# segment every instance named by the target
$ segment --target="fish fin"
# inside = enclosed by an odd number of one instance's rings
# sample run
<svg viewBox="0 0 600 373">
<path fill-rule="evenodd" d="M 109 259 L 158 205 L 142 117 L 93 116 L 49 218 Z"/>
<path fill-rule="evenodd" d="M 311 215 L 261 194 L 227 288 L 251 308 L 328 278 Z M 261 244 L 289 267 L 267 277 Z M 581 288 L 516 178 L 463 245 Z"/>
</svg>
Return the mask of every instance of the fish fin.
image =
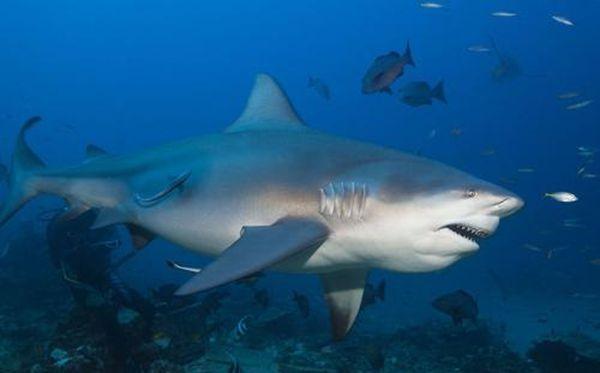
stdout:
<svg viewBox="0 0 600 373">
<path fill-rule="evenodd" d="M 142 249 L 149 244 L 152 240 L 156 238 L 156 235 L 150 231 L 144 228 L 134 224 L 128 223 L 130 224 L 126 224 L 126 228 L 127 228 L 131 237 L 133 247 L 137 250 L 141 250 Z"/>
<path fill-rule="evenodd" d="M 176 295 L 186 295 L 209 289 L 238 280 L 265 269 L 304 250 L 314 249 L 321 245 L 328 237 L 329 231 L 325 225 L 320 222 L 302 218 L 288 217 L 279 220 L 270 226 L 251 226 L 242 228 L 241 237 L 225 250 L 217 259 L 212 262 L 197 275 L 177 290 Z"/>
<path fill-rule="evenodd" d="M 0 211 L 0 227 L 4 224 L 28 201 L 39 194 L 39 190 L 33 185 L 32 181 L 35 177 L 37 171 L 45 168 L 45 164 L 31 149 L 27 143 L 25 138 L 27 132 L 41 120 L 40 116 L 35 116 L 26 121 L 22 126 L 19 132 L 12 160 L 12 167 L 8 177 L 8 196 Z"/>
<path fill-rule="evenodd" d="M 127 221 L 127 217 L 119 210 L 115 208 L 104 208 L 99 210 L 98 214 L 94 222 L 91 227 L 91 229 L 97 229 L 116 224 L 123 223 Z"/>
<path fill-rule="evenodd" d="M 180 175 L 172 181 L 167 186 L 157 193 L 149 197 L 143 197 L 138 194 L 135 195 L 135 200 L 137 204 L 141 207 L 152 207 L 166 198 L 179 188 L 188 180 L 191 175 L 191 170 Z"/>
<path fill-rule="evenodd" d="M 324 291 L 325 297 L 329 307 L 333 339 L 337 341 L 341 340 L 350 330 L 359 312 L 362 300 L 367 277 L 369 269 L 346 269 L 320 275 Z"/>
<path fill-rule="evenodd" d="M 404 58 L 405 64 L 411 65 L 411 66 L 415 67 L 415 64 L 413 59 L 411 50 L 409 42 L 407 42 L 406 48 L 403 56 Z"/>
<path fill-rule="evenodd" d="M 97 146 L 92 144 L 88 144 L 85 151 L 87 160 L 88 159 L 93 159 L 104 156 L 108 155 L 108 152 L 101 148 Z"/>
<path fill-rule="evenodd" d="M 436 86 L 435 86 L 431 92 L 431 97 L 435 98 L 440 101 L 444 103 L 447 103 L 444 90 L 444 83 L 442 79 Z"/>
<path fill-rule="evenodd" d="M 272 77 L 266 74 L 258 74 L 255 81 L 254 85 L 243 112 L 239 118 L 224 131 L 227 133 L 249 131 L 281 129 L 301 129 L 306 127 L 297 114 L 284 91 L 282 89 Z"/>
</svg>

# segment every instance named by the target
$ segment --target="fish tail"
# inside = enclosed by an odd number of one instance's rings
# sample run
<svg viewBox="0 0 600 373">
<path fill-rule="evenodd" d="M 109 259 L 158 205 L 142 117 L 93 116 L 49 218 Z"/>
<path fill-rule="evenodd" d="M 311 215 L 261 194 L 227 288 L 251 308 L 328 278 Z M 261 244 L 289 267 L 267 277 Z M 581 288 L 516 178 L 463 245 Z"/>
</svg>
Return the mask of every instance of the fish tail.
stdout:
<svg viewBox="0 0 600 373">
<path fill-rule="evenodd" d="M 407 44 L 407 45 L 403 56 L 406 64 L 410 65 L 414 67 L 415 66 L 414 59 L 413 61 L 410 45 L 408 41 Z"/>
<path fill-rule="evenodd" d="M 0 211 L 0 226 L 4 225 L 25 203 L 39 194 L 40 190 L 36 187 L 35 182 L 37 172 L 46 167 L 44 163 L 30 148 L 25 139 L 26 132 L 42 120 L 39 116 L 35 116 L 26 121 L 22 126 L 19 132 L 12 160 L 11 169 L 8 176 L 8 196 Z"/>
<path fill-rule="evenodd" d="M 433 89 L 432 92 L 432 97 L 437 99 L 442 102 L 447 103 L 444 90 L 444 83 L 442 79 Z"/>
</svg>

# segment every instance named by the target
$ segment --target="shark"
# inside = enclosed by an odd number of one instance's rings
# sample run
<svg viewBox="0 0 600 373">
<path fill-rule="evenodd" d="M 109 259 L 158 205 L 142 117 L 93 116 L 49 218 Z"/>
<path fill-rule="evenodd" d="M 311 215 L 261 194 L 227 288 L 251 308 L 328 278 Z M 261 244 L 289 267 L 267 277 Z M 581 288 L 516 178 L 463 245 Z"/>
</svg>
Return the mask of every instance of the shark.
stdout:
<svg viewBox="0 0 600 373">
<path fill-rule="evenodd" d="M 89 158 L 80 165 L 58 168 L 48 167 L 26 142 L 26 134 L 42 120 L 38 117 L 31 118 L 21 127 L 13 153 L 6 199 L 0 211 L 0 226 L 5 224 L 25 203 L 41 193 L 62 197 L 69 205 L 68 215 L 74 217 L 92 208 L 98 210 L 94 228 L 120 223 L 129 228 L 137 246 L 142 247 L 159 237 L 214 259 L 201 270 L 191 270 L 193 276 L 177 290 L 176 295 L 185 295 L 207 290 L 245 278 L 266 270 L 314 274 L 320 277 L 330 316 L 333 339 L 340 340 L 349 332 L 358 314 L 369 271 L 375 268 L 404 273 L 420 273 L 440 270 L 477 251 L 481 240 L 495 233 L 501 218 L 511 215 L 523 206 L 523 200 L 511 192 L 441 163 L 373 144 L 327 134 L 307 126 L 297 113 L 281 86 L 268 74 L 258 74 L 242 115 L 221 133 L 200 136 L 126 155 L 113 155 L 88 146 Z"/>
</svg>

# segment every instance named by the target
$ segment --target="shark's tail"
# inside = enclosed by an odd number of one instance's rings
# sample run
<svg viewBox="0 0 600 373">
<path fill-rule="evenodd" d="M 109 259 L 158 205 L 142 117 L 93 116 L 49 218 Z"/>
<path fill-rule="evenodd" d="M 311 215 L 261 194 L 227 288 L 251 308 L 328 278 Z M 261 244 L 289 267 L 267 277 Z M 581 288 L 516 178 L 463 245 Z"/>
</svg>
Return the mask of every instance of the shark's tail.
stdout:
<svg viewBox="0 0 600 373">
<path fill-rule="evenodd" d="M 11 169 L 8 176 L 8 193 L 7 198 L 0 210 L 0 226 L 4 225 L 25 203 L 34 197 L 39 193 L 33 182 L 34 181 L 36 172 L 46 167 L 44 163 L 29 147 L 25 140 L 26 132 L 39 122 L 41 118 L 37 116 L 31 118 L 25 122 L 19 132 L 12 161 Z"/>
<path fill-rule="evenodd" d="M 414 67 L 415 65 L 412 55 L 410 45 L 407 41 L 407 43 L 406 48 L 403 56 L 406 64 L 410 65 Z"/>
<path fill-rule="evenodd" d="M 444 84 L 443 80 L 442 80 L 435 86 L 431 92 L 432 97 L 437 99 L 442 102 L 447 103 L 444 90 Z"/>
</svg>

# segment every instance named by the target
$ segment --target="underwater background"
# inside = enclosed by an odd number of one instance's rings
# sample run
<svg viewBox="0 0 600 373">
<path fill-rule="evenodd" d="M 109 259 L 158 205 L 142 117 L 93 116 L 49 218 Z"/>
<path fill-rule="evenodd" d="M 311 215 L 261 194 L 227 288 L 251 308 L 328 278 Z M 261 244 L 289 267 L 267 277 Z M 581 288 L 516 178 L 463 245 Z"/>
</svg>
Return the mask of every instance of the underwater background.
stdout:
<svg viewBox="0 0 600 373">
<path fill-rule="evenodd" d="M 33 201 L 0 231 L 0 372 L 27 371 L 332 371 L 446 372 L 453 371 L 595 371 L 596 364 L 578 368 L 576 359 L 600 361 L 600 235 L 598 224 L 600 200 L 600 166 L 594 158 L 600 146 L 600 91 L 599 2 L 592 0 L 466 1 L 235 1 L 4 1 L 0 18 L 0 163 L 9 164 L 18 130 L 25 119 L 38 114 L 45 119 L 28 137 L 30 145 L 52 166 L 82 163 L 86 145 L 93 144 L 113 154 L 123 154 L 177 140 L 221 131 L 240 114 L 256 73 L 266 72 L 278 78 L 306 124 L 327 133 L 367 141 L 438 160 L 509 189 L 525 200 L 524 210 L 506 220 L 478 252 L 435 274 L 407 274 L 373 271 L 368 280 L 375 285 L 385 279 L 385 298 L 364 309 L 345 342 L 328 345 L 328 314 L 315 276 L 268 273 L 252 285 L 228 285 L 227 293 L 201 321 L 175 314 L 158 320 L 150 336 L 141 338 L 127 362 L 116 362 L 104 349 L 103 331 L 84 317 L 73 321 L 73 305 L 61 275 L 50 265 L 45 244 L 46 213 L 63 205 L 61 201 L 47 196 Z M 167 268 L 166 259 L 201 266 L 210 260 L 158 239 L 118 269 L 124 282 L 149 298 L 163 284 L 182 284 L 189 276 Z M 416 67 L 408 66 L 392 87 L 393 93 L 362 94 L 360 81 L 374 58 L 392 51 L 402 53 L 409 42 Z M 472 295 L 479 307 L 478 325 L 458 326 L 431 305 L 434 298 L 461 288 Z M 413 108 L 400 100 L 398 89 L 412 81 L 426 81 L 433 85 L 443 79 L 447 101 Z M 562 361 L 550 361 L 531 352 L 542 341 L 565 342 L 550 346 L 566 353 Z M 300 316 L 291 292 L 301 292 L 310 301 L 310 316 Z M 565 190 L 579 197 L 576 203 L 561 203 L 543 195 Z M 316 77 L 330 89 L 329 99 L 308 85 L 309 77 Z M 498 65 L 510 58 L 511 73 L 498 73 Z M 239 321 L 249 314 L 254 320 L 239 334 Z M 255 296 L 261 289 L 268 292 L 267 307 Z M 152 351 L 140 353 L 138 347 L 154 343 Z M 202 322 L 203 330 L 186 335 Z M 127 241 L 119 250 L 126 252 L 132 247 Z M 566 17 L 571 26 L 551 17 Z"/>
</svg>

